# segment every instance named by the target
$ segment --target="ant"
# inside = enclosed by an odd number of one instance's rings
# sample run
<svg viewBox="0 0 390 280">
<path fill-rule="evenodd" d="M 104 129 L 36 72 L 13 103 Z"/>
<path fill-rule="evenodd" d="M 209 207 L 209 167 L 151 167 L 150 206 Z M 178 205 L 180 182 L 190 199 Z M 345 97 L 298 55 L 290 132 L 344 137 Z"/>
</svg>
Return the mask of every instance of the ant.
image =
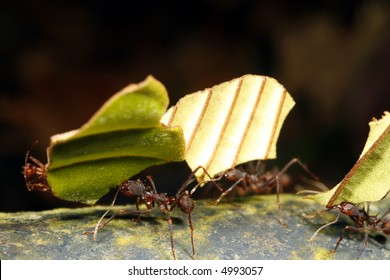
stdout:
<svg viewBox="0 0 390 280">
<path fill-rule="evenodd" d="M 171 250 L 173 258 L 176 259 L 173 236 L 172 220 L 167 212 L 171 211 L 177 206 L 182 211 L 188 215 L 189 226 L 191 235 L 192 253 L 194 258 L 195 252 L 193 233 L 194 229 L 193 226 L 191 213 L 192 213 L 195 205 L 194 202 L 190 197 L 190 193 L 186 189 L 193 180 L 194 175 L 198 169 L 204 167 L 199 167 L 194 170 L 188 178 L 182 185 L 174 197 L 169 196 L 165 193 L 158 193 L 153 180 L 151 176 L 147 176 L 148 184 L 144 183 L 138 179 L 139 180 L 127 180 L 120 184 L 112 202 L 111 207 L 115 204 L 116 199 L 119 192 L 128 197 L 132 197 L 136 198 L 136 210 L 121 209 L 112 215 L 103 223 L 101 223 L 103 219 L 110 210 L 107 210 L 102 216 L 95 227 L 94 231 L 88 231 L 83 234 L 93 234 L 96 240 L 97 231 L 105 226 L 118 214 L 137 214 L 137 221 L 139 221 L 141 215 L 149 213 L 156 205 L 168 222 L 170 232 Z M 147 209 L 148 210 L 142 211 L 139 208 L 139 203 L 144 203 Z"/>
<path fill-rule="evenodd" d="M 279 222 L 284 228 L 286 224 L 282 219 L 279 195 L 285 186 L 291 185 L 291 178 L 284 173 L 294 164 L 298 164 L 312 177 L 316 180 L 318 180 L 317 176 L 313 175 L 303 163 L 297 158 L 293 158 L 279 171 L 275 169 L 271 171 L 265 171 L 265 163 L 262 161 L 258 161 L 255 169 L 251 168 L 250 172 L 244 171 L 237 168 L 232 168 L 214 175 L 214 180 L 218 181 L 223 179 L 233 183 L 229 188 L 225 190 L 221 187 L 215 184 L 221 193 L 219 197 L 212 203 L 216 205 L 226 196 L 236 188 L 240 188 L 245 192 L 251 192 L 255 194 L 267 193 L 272 188 L 276 186 L 276 195 L 278 212 Z M 191 193 L 195 190 L 193 189 Z"/>
<path fill-rule="evenodd" d="M 49 163 L 45 164 L 30 155 L 30 151 L 27 151 L 25 159 L 25 164 L 24 164 L 22 173 L 24 177 L 26 185 L 28 191 L 49 191 L 50 189 L 47 179 L 47 168 Z M 47 157 L 49 160 L 48 152 L 47 148 Z M 29 159 L 33 163 L 28 162 Z"/>
<path fill-rule="evenodd" d="M 344 227 L 342 234 L 338 240 L 334 249 L 329 252 L 335 253 L 339 245 L 343 239 L 346 231 L 360 232 L 364 232 L 365 234 L 363 243 L 363 247 L 358 256 L 357 259 L 359 259 L 367 246 L 368 239 L 368 235 L 371 230 L 375 230 L 383 233 L 390 236 L 390 220 L 384 218 L 390 213 L 390 209 L 383 214 L 379 219 L 377 215 L 373 216 L 369 215 L 369 204 L 366 212 L 364 208 L 360 209 L 354 204 L 349 202 L 342 202 L 341 204 L 335 205 L 330 208 L 323 211 L 319 212 L 319 214 L 335 209 L 340 210 L 335 220 L 329 223 L 322 226 L 314 233 L 310 239 L 312 241 L 319 231 L 326 227 L 335 223 L 339 220 L 339 217 L 343 214 L 349 217 L 354 221 L 357 226 L 352 226 L 348 225 Z"/>
</svg>

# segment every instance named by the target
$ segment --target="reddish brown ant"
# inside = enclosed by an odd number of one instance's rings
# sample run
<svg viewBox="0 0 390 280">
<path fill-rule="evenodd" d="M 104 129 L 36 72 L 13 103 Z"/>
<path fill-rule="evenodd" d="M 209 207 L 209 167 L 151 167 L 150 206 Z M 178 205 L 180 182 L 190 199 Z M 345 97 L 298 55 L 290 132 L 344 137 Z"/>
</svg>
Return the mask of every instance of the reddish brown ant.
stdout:
<svg viewBox="0 0 390 280">
<path fill-rule="evenodd" d="M 390 209 L 383 214 L 380 218 L 377 217 L 378 215 L 373 216 L 369 215 L 369 206 L 366 212 L 364 208 L 360 209 L 354 204 L 349 202 L 342 202 L 341 204 L 335 205 L 330 208 L 323 211 L 319 212 L 319 214 L 329 211 L 333 209 L 338 209 L 339 212 L 335 220 L 329 223 L 324 225 L 317 230 L 310 239 L 310 241 L 324 228 L 337 222 L 342 213 L 347 216 L 358 226 L 352 226 L 348 225 L 344 227 L 342 234 L 338 240 L 334 249 L 329 252 L 335 253 L 339 245 L 343 239 L 346 231 L 360 232 L 364 232 L 366 234 L 364 236 L 363 247 L 358 256 L 357 259 L 359 259 L 367 246 L 368 239 L 368 235 L 371 230 L 375 230 L 383 233 L 390 236 L 390 220 L 384 218 L 390 213 Z"/>
<path fill-rule="evenodd" d="M 49 191 L 50 189 L 47 179 L 47 168 L 49 163 L 45 164 L 33 157 L 29 155 L 31 151 L 27 151 L 25 159 L 25 164 L 24 164 L 22 173 L 24 177 L 26 185 L 28 191 Z M 33 163 L 28 162 L 29 159 Z M 47 158 L 49 159 L 48 154 Z M 47 152 L 48 153 L 48 149 Z"/>
<path fill-rule="evenodd" d="M 298 164 L 312 177 L 317 180 L 319 179 L 310 172 L 306 166 L 297 158 L 293 158 L 280 170 L 265 171 L 264 161 L 258 161 L 255 169 L 249 172 L 234 168 L 224 171 L 214 176 L 214 180 L 220 180 L 224 179 L 233 183 L 229 188 L 225 190 L 221 186 L 216 185 L 221 192 L 220 196 L 215 200 L 213 204 L 216 205 L 226 196 L 236 188 L 240 188 L 245 192 L 251 192 L 255 194 L 267 193 L 274 187 L 276 187 L 276 197 L 279 221 L 282 226 L 286 226 L 286 225 L 282 218 L 281 211 L 280 200 L 279 196 L 282 191 L 283 187 L 290 185 L 291 181 L 288 175 L 285 174 L 288 169 L 294 164 Z"/>
<path fill-rule="evenodd" d="M 195 254 L 193 231 L 194 231 L 191 214 L 194 208 L 194 201 L 190 198 L 190 194 L 186 189 L 193 180 L 194 175 L 198 169 L 203 167 L 198 167 L 182 185 L 174 197 L 169 196 L 165 193 L 158 193 L 151 177 L 147 175 L 148 185 L 139 180 L 127 180 L 119 185 L 113 201 L 112 201 L 111 206 L 113 206 L 119 192 L 128 197 L 136 198 L 136 210 L 121 209 L 112 215 L 103 223 L 100 223 L 106 215 L 111 210 L 107 210 L 102 216 L 95 227 L 94 231 L 88 231 L 83 234 L 93 234 L 96 240 L 97 231 L 105 226 L 118 214 L 136 214 L 139 221 L 141 215 L 149 213 L 156 205 L 168 222 L 170 232 L 171 250 L 173 258 L 176 259 L 173 236 L 172 220 L 167 212 L 171 211 L 177 206 L 182 211 L 188 215 L 188 217 L 191 237 L 192 251 L 193 258 Z M 147 210 L 142 211 L 138 208 L 141 202 L 145 205 Z"/>
</svg>

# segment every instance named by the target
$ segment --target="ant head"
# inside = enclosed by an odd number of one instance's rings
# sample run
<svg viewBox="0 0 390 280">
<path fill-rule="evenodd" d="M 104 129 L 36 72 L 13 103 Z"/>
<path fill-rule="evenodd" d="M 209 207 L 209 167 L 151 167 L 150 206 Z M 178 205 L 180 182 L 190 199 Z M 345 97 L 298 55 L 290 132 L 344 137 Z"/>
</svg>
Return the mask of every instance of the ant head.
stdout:
<svg viewBox="0 0 390 280">
<path fill-rule="evenodd" d="M 31 164 L 26 162 L 24 166 L 23 167 L 22 173 L 27 183 L 31 177 L 35 172 L 34 173 L 35 168 L 36 167 Z"/>
<path fill-rule="evenodd" d="M 125 196 L 130 197 L 142 197 L 145 192 L 145 187 L 143 183 L 140 181 L 128 180 L 119 185 L 120 192 L 122 192 Z"/>
<path fill-rule="evenodd" d="M 28 191 L 47 191 L 50 189 L 47 182 L 46 178 L 46 174 L 44 170 L 42 170 L 31 164 L 27 163 L 23 168 L 22 174 L 23 174 Z"/>
<path fill-rule="evenodd" d="M 226 170 L 228 171 L 224 172 L 223 177 L 231 181 L 237 181 L 243 178 L 244 176 L 243 172 L 235 168 L 234 169 Z"/>
<path fill-rule="evenodd" d="M 341 212 L 346 215 L 351 217 L 359 215 L 359 210 L 357 206 L 352 203 L 346 202 L 342 202 L 342 203 L 336 206 L 336 208 L 340 209 Z"/>
</svg>

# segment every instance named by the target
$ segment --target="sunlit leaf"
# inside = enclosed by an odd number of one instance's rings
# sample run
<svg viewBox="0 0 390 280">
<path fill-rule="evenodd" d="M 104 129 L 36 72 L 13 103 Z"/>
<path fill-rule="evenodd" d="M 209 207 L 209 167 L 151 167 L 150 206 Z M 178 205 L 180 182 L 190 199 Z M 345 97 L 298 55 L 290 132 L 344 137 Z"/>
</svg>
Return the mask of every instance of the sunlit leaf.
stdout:
<svg viewBox="0 0 390 280">
<path fill-rule="evenodd" d="M 370 129 L 368 138 L 359 159 L 353 167 L 340 183 L 330 190 L 330 191 L 306 197 L 312 199 L 329 208 L 342 202 L 360 203 L 365 202 L 372 202 L 380 200 L 388 194 L 390 187 L 390 112 L 385 112 L 383 117 L 379 120 L 374 119 L 369 123 Z"/>
<path fill-rule="evenodd" d="M 168 162 L 184 160 L 185 145 L 182 131 L 180 127 L 171 128 L 164 126 L 160 123 L 161 116 L 165 113 L 169 102 L 165 87 L 150 75 L 146 80 L 138 84 L 130 85 L 113 96 L 102 106 L 88 122 L 79 129 L 58 135 L 52 136 L 49 151 L 49 163 L 47 173 L 47 178 L 52 192 L 61 199 L 93 204 L 111 189 L 128 178 L 138 173 L 147 167 Z"/>
<path fill-rule="evenodd" d="M 285 118 L 295 103 L 284 87 L 273 78 L 254 75 L 246 75 L 241 77 L 192 94 L 186 95 L 164 115 L 162 122 L 169 126 L 182 126 L 186 143 L 186 160 L 192 171 L 200 165 L 206 168 L 211 175 L 251 160 L 276 158 L 276 144 L 280 130 Z M 197 175 L 200 180 L 204 175 L 201 170 Z"/>
</svg>

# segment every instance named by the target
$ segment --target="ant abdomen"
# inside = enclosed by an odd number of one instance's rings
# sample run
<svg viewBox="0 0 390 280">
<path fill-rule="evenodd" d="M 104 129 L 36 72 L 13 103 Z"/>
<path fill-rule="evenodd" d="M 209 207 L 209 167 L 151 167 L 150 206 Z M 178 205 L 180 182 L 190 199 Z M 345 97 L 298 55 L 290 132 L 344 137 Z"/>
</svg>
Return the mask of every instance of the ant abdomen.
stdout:
<svg viewBox="0 0 390 280">
<path fill-rule="evenodd" d="M 179 200 L 178 205 L 179 209 L 185 213 L 188 214 L 192 212 L 194 208 L 195 205 L 193 200 L 189 197 L 188 191 L 186 191 L 186 194 Z"/>
</svg>

